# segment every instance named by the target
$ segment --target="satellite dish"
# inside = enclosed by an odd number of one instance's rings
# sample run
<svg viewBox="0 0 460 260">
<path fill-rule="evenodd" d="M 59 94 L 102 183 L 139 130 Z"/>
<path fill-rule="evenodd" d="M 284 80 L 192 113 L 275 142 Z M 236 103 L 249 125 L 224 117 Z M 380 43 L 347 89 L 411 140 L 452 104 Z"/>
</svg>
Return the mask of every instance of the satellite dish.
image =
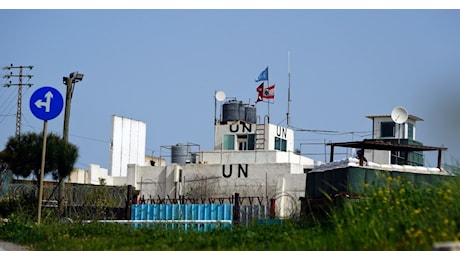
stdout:
<svg viewBox="0 0 460 260">
<path fill-rule="evenodd" d="M 406 109 L 402 107 L 395 107 L 392 111 L 391 113 L 391 117 L 394 122 L 400 124 L 401 124 L 407 121 L 408 117 L 408 113 Z"/>
<path fill-rule="evenodd" d="M 216 92 L 215 96 L 216 100 L 221 101 L 225 100 L 226 96 L 226 95 L 223 91 L 219 91 L 217 92 Z"/>
</svg>

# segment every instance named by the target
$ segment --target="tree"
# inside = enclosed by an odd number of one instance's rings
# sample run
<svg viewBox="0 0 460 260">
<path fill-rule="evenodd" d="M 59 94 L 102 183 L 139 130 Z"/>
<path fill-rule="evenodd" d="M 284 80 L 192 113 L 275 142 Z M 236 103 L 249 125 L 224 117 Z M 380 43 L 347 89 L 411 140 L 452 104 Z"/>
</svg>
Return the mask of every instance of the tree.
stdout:
<svg viewBox="0 0 460 260">
<path fill-rule="evenodd" d="M 0 153 L 0 161 L 7 163 L 9 168 L 15 175 L 27 178 L 32 174 L 36 177 L 37 181 L 40 173 L 43 143 L 43 134 L 30 133 L 26 133 L 18 136 L 11 137 L 9 138 L 4 150 Z M 53 179 L 57 180 L 59 176 L 68 177 L 70 174 L 78 157 L 78 147 L 70 143 L 66 143 L 59 135 L 50 132 L 47 136 L 47 140 L 44 175 L 48 174 L 52 174 Z"/>
</svg>

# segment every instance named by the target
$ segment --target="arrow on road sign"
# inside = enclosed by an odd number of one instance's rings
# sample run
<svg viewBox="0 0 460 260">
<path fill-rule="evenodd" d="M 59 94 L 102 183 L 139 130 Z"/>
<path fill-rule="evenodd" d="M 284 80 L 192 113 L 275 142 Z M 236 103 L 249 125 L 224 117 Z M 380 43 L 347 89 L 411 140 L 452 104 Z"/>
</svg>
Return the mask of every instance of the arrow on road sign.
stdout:
<svg viewBox="0 0 460 260">
<path fill-rule="evenodd" d="M 34 103 L 37 108 L 42 108 L 42 106 L 45 106 L 45 110 L 46 112 L 50 112 L 50 106 L 51 100 L 53 97 L 53 95 L 51 91 L 48 91 L 45 95 L 46 102 L 43 102 L 42 99 L 39 99 Z"/>
<path fill-rule="evenodd" d="M 48 86 L 44 86 L 36 90 L 32 95 L 30 99 L 29 104 L 31 111 L 36 117 L 42 120 L 51 120 L 59 115 L 63 107 L 63 100 L 62 96 L 59 91 L 52 87 Z"/>
</svg>

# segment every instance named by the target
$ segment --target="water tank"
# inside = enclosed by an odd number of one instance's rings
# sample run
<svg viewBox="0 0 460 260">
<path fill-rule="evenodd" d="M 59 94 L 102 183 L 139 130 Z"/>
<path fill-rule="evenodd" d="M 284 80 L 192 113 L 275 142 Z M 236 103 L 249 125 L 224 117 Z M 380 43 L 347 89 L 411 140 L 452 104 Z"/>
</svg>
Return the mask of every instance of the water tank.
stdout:
<svg viewBox="0 0 460 260">
<path fill-rule="evenodd" d="M 222 120 L 223 122 L 232 121 L 244 120 L 244 106 L 241 101 L 231 100 L 223 104 L 223 115 Z"/>
<path fill-rule="evenodd" d="M 188 161 L 189 163 L 191 158 L 190 153 L 190 147 L 189 145 L 177 144 L 176 145 L 171 147 L 171 163 L 176 163 L 182 165 L 187 163 Z"/>
<path fill-rule="evenodd" d="M 256 107 L 253 105 L 247 104 L 244 106 L 245 110 L 244 114 L 245 116 L 244 121 L 245 121 L 252 124 L 256 124 L 257 122 Z"/>
</svg>

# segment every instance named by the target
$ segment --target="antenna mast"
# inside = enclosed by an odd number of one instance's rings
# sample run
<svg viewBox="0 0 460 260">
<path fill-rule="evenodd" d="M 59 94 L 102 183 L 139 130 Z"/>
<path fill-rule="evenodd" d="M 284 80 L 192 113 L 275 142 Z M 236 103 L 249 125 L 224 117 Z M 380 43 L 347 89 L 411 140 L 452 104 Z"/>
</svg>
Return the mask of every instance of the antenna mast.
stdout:
<svg viewBox="0 0 460 260">
<path fill-rule="evenodd" d="M 286 116 L 287 114 L 287 128 L 289 128 L 290 124 L 290 101 L 291 103 L 290 94 L 290 62 L 290 53 L 288 50 L 288 106 Z"/>
<path fill-rule="evenodd" d="M 13 72 L 10 72 L 10 73 L 3 76 L 5 78 L 10 79 L 12 77 L 18 77 L 19 81 L 19 83 L 12 83 L 11 79 L 8 83 L 4 84 L 4 87 L 17 86 L 18 86 L 18 98 L 17 103 L 16 124 L 16 136 L 19 136 L 21 131 L 21 126 L 22 104 L 22 86 L 25 85 L 30 87 L 34 84 L 26 83 L 22 84 L 22 78 L 24 77 L 28 77 L 30 81 L 31 76 L 33 75 L 23 75 L 23 68 L 25 68 L 30 70 L 34 67 L 32 66 L 13 66 L 13 64 L 9 65 L 11 66 L 7 66 L 3 67 L 3 70 L 19 69 L 19 74 L 13 74 Z"/>
</svg>

